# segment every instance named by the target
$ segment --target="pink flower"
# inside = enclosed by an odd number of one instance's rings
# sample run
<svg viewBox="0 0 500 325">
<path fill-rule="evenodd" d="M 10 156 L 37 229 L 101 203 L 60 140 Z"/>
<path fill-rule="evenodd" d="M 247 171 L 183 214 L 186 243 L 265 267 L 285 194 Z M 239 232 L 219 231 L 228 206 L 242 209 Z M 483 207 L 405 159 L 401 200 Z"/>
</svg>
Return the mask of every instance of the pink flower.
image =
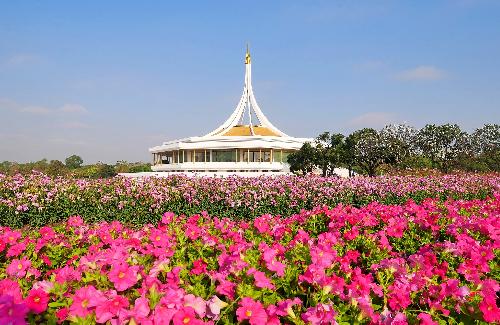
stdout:
<svg viewBox="0 0 500 325">
<path fill-rule="evenodd" d="M 254 268 L 252 268 L 247 271 L 248 276 L 249 275 L 253 275 L 253 276 L 255 280 L 255 285 L 260 288 L 267 288 L 271 290 L 274 290 L 275 286 L 271 283 L 270 279 L 267 278 L 264 272 L 258 271 Z"/>
<path fill-rule="evenodd" d="M 228 305 L 227 303 L 221 300 L 216 296 L 215 295 L 207 301 L 208 308 L 207 311 L 207 317 L 217 319 L 220 314 L 220 310 Z"/>
<path fill-rule="evenodd" d="M 20 287 L 17 281 L 13 281 L 9 279 L 3 279 L 5 280 L 0 280 L 0 296 L 9 296 L 13 297 L 14 301 L 14 303 L 21 303 L 23 299 Z"/>
<path fill-rule="evenodd" d="M 493 296 L 488 296 L 483 299 L 479 305 L 479 308 L 483 314 L 483 317 L 485 321 L 490 322 L 499 322 L 500 320 L 500 308 L 497 307 L 496 300 Z"/>
<path fill-rule="evenodd" d="M 305 313 L 302 314 L 301 317 L 305 322 L 308 322 L 313 325 L 328 324 L 337 324 L 335 317 L 336 314 L 332 307 L 328 304 L 318 304 L 314 307 L 311 307 L 307 309 Z"/>
<path fill-rule="evenodd" d="M 73 297 L 73 302 L 70 308 L 70 314 L 76 316 L 82 317 L 86 317 L 90 313 L 93 308 L 98 306 L 106 301 L 106 299 L 100 291 L 96 290 L 94 286 L 86 286 L 81 288 L 76 291 Z"/>
<path fill-rule="evenodd" d="M 108 273 L 108 277 L 115 287 L 117 291 L 123 291 L 131 287 L 136 284 L 138 280 L 137 278 L 138 266 L 130 266 L 124 262 L 120 264 L 114 264 L 112 267 L 110 272 Z"/>
<path fill-rule="evenodd" d="M 47 293 L 44 290 L 40 289 L 34 289 L 30 290 L 29 294 L 25 300 L 26 305 L 30 308 L 33 312 L 38 314 L 44 312 L 47 308 L 49 297 Z"/>
<path fill-rule="evenodd" d="M 200 259 L 193 261 L 193 268 L 192 268 L 190 273 L 196 275 L 197 275 L 208 272 L 207 271 L 206 266 L 208 265 L 204 263 L 203 259 L 200 258 Z"/>
<path fill-rule="evenodd" d="M 127 308 L 129 305 L 128 299 L 122 296 L 118 295 L 113 291 L 109 300 L 105 300 L 97 306 L 95 311 L 96 315 L 96 321 L 100 323 L 104 323 L 116 317 L 120 320 L 122 320 L 126 317 L 127 313 Z"/>
<path fill-rule="evenodd" d="M 196 319 L 196 317 L 194 309 L 190 307 L 183 307 L 183 308 L 176 312 L 173 317 L 172 320 L 174 325 L 187 325 L 185 324 L 202 325 L 203 321 Z"/>
<path fill-rule="evenodd" d="M 199 317 L 201 318 L 205 317 L 206 311 L 206 303 L 203 298 L 194 296 L 193 294 L 189 294 L 185 296 L 184 297 L 184 306 L 193 308 L 196 312 Z"/>
<path fill-rule="evenodd" d="M 134 308 L 131 314 L 132 318 L 137 323 L 146 323 L 148 319 L 147 319 L 150 312 L 149 301 L 146 297 L 140 297 L 135 300 L 135 303 Z"/>
<path fill-rule="evenodd" d="M 225 295 L 230 298 L 234 300 L 234 296 L 236 284 L 232 282 L 227 280 L 222 279 L 221 278 L 220 283 L 216 288 L 216 292 L 220 294 Z"/>
<path fill-rule="evenodd" d="M 5 296 L 0 296 L 0 324 L 9 324 L 16 325 L 27 324 L 26 319 L 29 309 L 24 303 L 18 304 L 14 302 L 14 298 L 11 296 L 7 296 L 3 295 Z"/>
<path fill-rule="evenodd" d="M 417 318 L 421 320 L 420 325 L 438 325 L 438 322 L 433 321 L 432 316 L 426 313 L 420 313 Z"/>
<path fill-rule="evenodd" d="M 267 314 L 261 303 L 252 299 L 253 298 L 245 297 L 240 300 L 239 307 L 236 311 L 237 319 L 240 323 L 244 320 L 248 320 L 251 325 L 255 325 L 266 324 L 267 320 Z"/>
<path fill-rule="evenodd" d="M 21 278 L 25 276 L 26 274 L 27 269 L 31 266 L 31 261 L 29 260 L 25 257 L 24 257 L 20 260 L 16 259 L 12 260 L 11 264 L 8 266 L 6 270 L 8 275 L 18 277 L 16 278 Z"/>
</svg>

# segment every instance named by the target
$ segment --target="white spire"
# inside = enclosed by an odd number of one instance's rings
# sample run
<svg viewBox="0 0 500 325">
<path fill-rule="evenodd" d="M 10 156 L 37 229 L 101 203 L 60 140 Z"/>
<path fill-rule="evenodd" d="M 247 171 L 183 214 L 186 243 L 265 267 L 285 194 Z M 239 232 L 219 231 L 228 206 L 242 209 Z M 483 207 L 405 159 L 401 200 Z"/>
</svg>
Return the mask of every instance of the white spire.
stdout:
<svg viewBox="0 0 500 325">
<path fill-rule="evenodd" d="M 244 113 L 248 109 L 249 124 L 251 134 L 255 136 L 252 121 L 252 110 L 259 121 L 259 126 L 268 128 L 277 135 L 286 137 L 287 135 L 274 126 L 265 116 L 258 105 L 254 95 L 251 80 L 251 58 L 249 50 L 247 45 L 247 51 L 245 57 L 245 65 L 246 69 L 245 74 L 245 82 L 242 96 L 235 110 L 227 120 L 223 124 L 213 131 L 206 135 L 207 136 L 223 135 L 225 132 L 238 124 L 240 120 L 243 120 Z"/>
</svg>

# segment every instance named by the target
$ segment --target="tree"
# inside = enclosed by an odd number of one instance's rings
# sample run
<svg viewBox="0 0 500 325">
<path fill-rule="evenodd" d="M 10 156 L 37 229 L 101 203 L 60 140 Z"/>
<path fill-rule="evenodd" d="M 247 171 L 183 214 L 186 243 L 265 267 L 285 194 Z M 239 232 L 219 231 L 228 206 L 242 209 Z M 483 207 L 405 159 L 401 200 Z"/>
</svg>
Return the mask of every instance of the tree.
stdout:
<svg viewBox="0 0 500 325">
<path fill-rule="evenodd" d="M 75 169 L 81 167 L 83 163 L 83 161 L 81 157 L 77 155 L 73 155 L 71 156 L 66 158 L 65 160 L 65 164 L 68 168 L 73 169 Z"/>
<path fill-rule="evenodd" d="M 475 163 L 480 166 L 484 166 L 484 170 L 496 171 L 500 171 L 500 125 L 496 124 L 486 124 L 481 128 L 476 129 L 471 136 L 471 140 L 474 156 Z"/>
<path fill-rule="evenodd" d="M 354 149 L 354 158 L 358 166 L 366 173 L 370 176 L 375 176 L 379 166 L 387 162 L 387 150 L 382 138 L 378 132 L 371 128 L 364 128 L 364 129 L 357 131 L 356 130 L 358 139 Z"/>
<path fill-rule="evenodd" d="M 441 171 L 446 173 L 450 171 L 453 165 L 460 159 L 466 158 L 471 152 L 470 138 L 467 133 L 462 131 L 458 125 L 444 124 L 446 125 L 438 125 L 430 124 L 421 129 L 417 134 L 416 138 L 416 142 L 423 155 L 431 160 L 433 167 L 437 168 Z"/>
<path fill-rule="evenodd" d="M 66 173 L 66 169 L 67 167 L 61 161 L 57 160 L 51 160 L 47 168 L 46 172 L 50 175 L 54 176 L 58 176 L 65 175 Z"/>
<path fill-rule="evenodd" d="M 331 134 L 328 132 L 324 132 L 317 137 L 315 141 L 315 164 L 321 168 L 323 177 L 327 176 L 332 173 L 335 167 L 340 167 L 342 160 L 342 152 L 344 149 L 344 135 L 340 134 Z"/>
<path fill-rule="evenodd" d="M 406 161 L 415 155 L 416 149 L 414 142 L 417 131 L 414 127 L 404 124 L 397 124 L 393 125 L 387 125 L 379 132 L 386 149 L 387 161 L 395 166 L 399 166 L 402 162 Z"/>
<path fill-rule="evenodd" d="M 287 161 L 290 166 L 290 171 L 295 173 L 297 172 L 301 172 L 304 174 L 312 172 L 314 168 L 315 164 L 315 153 L 316 155 L 315 149 L 309 142 L 305 142 L 302 146 L 297 152 L 292 153 L 288 156 Z"/>
</svg>

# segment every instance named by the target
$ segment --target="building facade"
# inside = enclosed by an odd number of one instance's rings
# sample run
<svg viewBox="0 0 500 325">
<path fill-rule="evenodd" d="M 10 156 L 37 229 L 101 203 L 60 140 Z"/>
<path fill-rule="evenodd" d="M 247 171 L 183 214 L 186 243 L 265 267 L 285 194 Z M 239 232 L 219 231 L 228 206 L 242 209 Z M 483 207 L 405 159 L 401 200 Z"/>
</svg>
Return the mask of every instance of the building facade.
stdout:
<svg viewBox="0 0 500 325">
<path fill-rule="evenodd" d="M 234 111 L 224 123 L 211 132 L 203 136 L 198 136 L 164 142 L 160 145 L 149 149 L 153 156 L 152 170 L 156 172 L 213 174 L 225 173 L 236 174 L 280 174 L 289 172 L 287 158 L 289 154 L 300 149 L 305 142 L 313 142 L 311 138 L 297 138 L 289 136 L 273 125 L 262 112 L 256 101 L 252 88 L 251 63 L 250 53 L 247 48 L 245 59 L 245 79 L 243 93 L 239 102 Z"/>
</svg>

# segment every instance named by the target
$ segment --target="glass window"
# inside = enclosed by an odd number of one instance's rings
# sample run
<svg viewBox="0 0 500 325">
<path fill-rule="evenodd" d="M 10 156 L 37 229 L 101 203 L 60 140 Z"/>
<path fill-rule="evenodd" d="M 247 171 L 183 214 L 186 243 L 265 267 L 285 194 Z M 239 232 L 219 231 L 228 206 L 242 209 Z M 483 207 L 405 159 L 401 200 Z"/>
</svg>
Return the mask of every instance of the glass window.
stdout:
<svg viewBox="0 0 500 325">
<path fill-rule="evenodd" d="M 281 162 L 281 150 L 274 150 L 273 153 L 273 162 Z"/>
<path fill-rule="evenodd" d="M 236 162 L 236 150 L 213 150 L 212 153 L 212 158 L 214 162 Z"/>
<path fill-rule="evenodd" d="M 195 154 L 195 162 L 204 162 L 205 160 L 205 155 L 204 151 L 196 151 Z"/>
<path fill-rule="evenodd" d="M 271 152 L 269 151 L 262 151 L 262 161 L 265 162 L 270 162 L 271 160 Z"/>
</svg>

